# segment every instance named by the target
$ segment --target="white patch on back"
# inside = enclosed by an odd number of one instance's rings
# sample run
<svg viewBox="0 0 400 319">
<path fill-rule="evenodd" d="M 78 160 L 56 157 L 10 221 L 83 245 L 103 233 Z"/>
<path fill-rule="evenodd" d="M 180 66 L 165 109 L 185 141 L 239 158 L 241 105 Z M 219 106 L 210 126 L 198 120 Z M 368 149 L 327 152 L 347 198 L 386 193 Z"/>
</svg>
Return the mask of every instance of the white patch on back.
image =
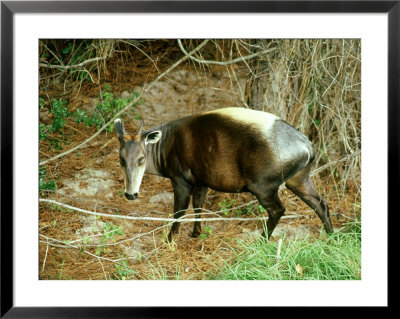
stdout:
<svg viewBox="0 0 400 319">
<path fill-rule="evenodd" d="M 271 136 L 271 132 L 273 128 L 275 121 L 279 119 L 278 117 L 270 113 L 238 107 L 229 107 L 211 111 L 206 113 L 217 113 L 231 118 L 239 122 L 251 125 L 259 129 L 266 139 L 270 140 Z"/>
</svg>

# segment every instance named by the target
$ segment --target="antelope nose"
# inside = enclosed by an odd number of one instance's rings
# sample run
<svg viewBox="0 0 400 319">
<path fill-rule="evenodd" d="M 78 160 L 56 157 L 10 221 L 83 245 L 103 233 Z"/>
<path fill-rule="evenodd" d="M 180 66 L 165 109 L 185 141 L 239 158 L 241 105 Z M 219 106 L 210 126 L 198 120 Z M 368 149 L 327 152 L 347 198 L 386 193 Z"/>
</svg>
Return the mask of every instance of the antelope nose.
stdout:
<svg viewBox="0 0 400 319">
<path fill-rule="evenodd" d="M 133 195 L 131 194 L 125 193 L 126 198 L 129 200 L 134 200 L 138 197 L 138 193 L 134 193 Z"/>
</svg>

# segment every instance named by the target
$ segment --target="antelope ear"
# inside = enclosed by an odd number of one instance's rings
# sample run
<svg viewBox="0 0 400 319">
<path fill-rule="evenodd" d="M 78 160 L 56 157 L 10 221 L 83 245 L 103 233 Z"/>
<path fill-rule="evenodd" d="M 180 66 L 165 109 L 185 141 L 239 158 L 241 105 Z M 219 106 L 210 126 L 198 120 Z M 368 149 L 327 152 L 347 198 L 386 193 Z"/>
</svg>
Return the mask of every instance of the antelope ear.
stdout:
<svg viewBox="0 0 400 319">
<path fill-rule="evenodd" d="M 123 137 L 126 133 L 123 122 L 123 121 L 119 118 L 114 121 L 114 126 L 117 136 L 121 143 L 122 145 L 124 142 Z"/>
<path fill-rule="evenodd" d="M 162 132 L 160 131 L 154 131 L 147 134 L 145 140 L 145 145 L 150 144 L 148 143 L 152 144 L 157 143 L 160 139 L 162 135 Z"/>
</svg>

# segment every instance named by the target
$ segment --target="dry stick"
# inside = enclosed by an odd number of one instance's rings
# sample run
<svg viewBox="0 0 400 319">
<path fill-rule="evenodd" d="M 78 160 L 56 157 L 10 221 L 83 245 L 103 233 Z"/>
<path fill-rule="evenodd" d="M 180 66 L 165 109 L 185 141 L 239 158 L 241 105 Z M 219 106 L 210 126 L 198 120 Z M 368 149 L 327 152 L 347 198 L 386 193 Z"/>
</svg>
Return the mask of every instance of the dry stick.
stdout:
<svg viewBox="0 0 400 319">
<path fill-rule="evenodd" d="M 43 165 L 48 163 L 73 152 L 80 148 L 91 141 L 95 138 L 112 123 L 119 116 L 126 111 L 140 99 L 143 94 L 148 92 L 159 80 L 196 52 L 202 48 L 209 40 L 205 40 L 197 47 L 193 50 L 187 54 L 181 59 L 175 63 L 169 68 L 164 72 L 157 77 L 153 82 L 149 84 L 147 88 L 142 90 L 141 94 L 120 111 L 102 127 L 93 135 L 89 138 L 84 141 L 71 149 L 65 152 L 59 154 L 47 160 L 40 162 L 39 165 Z"/>
<path fill-rule="evenodd" d="M 46 63 L 39 63 L 39 66 L 47 68 L 56 69 L 60 69 L 67 70 L 73 68 L 80 68 L 84 65 L 88 63 L 104 60 L 107 58 L 105 57 L 95 57 L 97 58 L 92 58 L 84 61 L 78 64 L 74 65 L 53 65 Z"/>
<path fill-rule="evenodd" d="M 185 218 L 185 216 L 178 219 L 170 218 L 148 217 L 142 217 L 124 216 L 95 212 L 90 211 L 72 206 L 58 202 L 54 200 L 44 199 L 39 199 L 40 202 L 43 202 L 53 204 L 75 211 L 87 214 L 96 216 L 100 216 L 110 218 L 130 220 L 141 221 L 150 221 L 173 222 L 192 222 L 199 221 L 199 219 L 193 218 Z M 268 217 L 257 217 L 255 218 L 251 217 L 247 218 L 233 217 L 223 218 L 225 217 L 220 217 L 216 218 L 203 218 L 202 221 L 239 221 L 262 220 L 268 220 Z M 290 216 L 282 216 L 281 219 L 288 219 L 299 218 L 299 216 L 294 216 L 288 215 Z"/>
<path fill-rule="evenodd" d="M 247 56 L 241 57 L 228 61 L 224 62 L 208 60 L 200 60 L 192 56 L 190 56 L 191 59 L 201 64 L 212 64 L 221 65 L 223 66 L 236 63 L 241 62 L 244 60 L 250 59 L 255 57 L 261 54 L 271 52 L 275 50 L 274 48 L 270 49 L 269 49 L 258 52 L 255 53 Z M 181 50 L 185 55 L 188 52 L 184 49 L 180 39 L 178 39 L 178 44 Z"/>
<path fill-rule="evenodd" d="M 44 259 L 42 267 L 42 273 L 44 270 L 47 258 L 49 246 L 49 243 L 47 239 L 47 246 Z"/>
<path fill-rule="evenodd" d="M 39 150 L 40 153 L 48 157 L 50 157 L 50 155 L 49 155 L 44 152 Z"/>
<path fill-rule="evenodd" d="M 276 261 L 278 263 L 280 258 L 281 248 L 282 243 L 282 239 L 279 239 L 278 244 L 277 250 Z"/>
<path fill-rule="evenodd" d="M 85 137 L 86 137 L 88 136 L 82 133 L 82 132 L 71 126 L 67 124 L 64 125 L 64 126 L 71 129 L 75 131 L 81 135 Z"/>
<path fill-rule="evenodd" d="M 98 258 L 98 260 L 100 264 L 103 271 L 103 273 L 106 281 L 107 279 L 107 277 L 104 267 L 100 258 Z"/>
</svg>

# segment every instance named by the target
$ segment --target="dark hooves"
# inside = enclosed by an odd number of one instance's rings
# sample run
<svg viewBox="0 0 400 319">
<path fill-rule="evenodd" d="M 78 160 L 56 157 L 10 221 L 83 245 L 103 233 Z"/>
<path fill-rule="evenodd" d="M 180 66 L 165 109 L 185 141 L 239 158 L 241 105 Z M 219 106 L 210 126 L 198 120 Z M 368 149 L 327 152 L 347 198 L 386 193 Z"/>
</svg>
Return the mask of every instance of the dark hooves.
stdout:
<svg viewBox="0 0 400 319">
<path fill-rule="evenodd" d="M 171 232 L 170 232 L 167 237 L 167 241 L 170 243 L 171 243 L 174 236 L 175 235 Z M 193 238 L 197 238 L 201 235 L 200 234 L 199 232 L 195 232 L 191 233 L 190 237 Z"/>
<path fill-rule="evenodd" d="M 190 236 L 191 238 L 195 238 L 199 237 L 200 233 L 196 232 L 193 232 Z"/>
</svg>

